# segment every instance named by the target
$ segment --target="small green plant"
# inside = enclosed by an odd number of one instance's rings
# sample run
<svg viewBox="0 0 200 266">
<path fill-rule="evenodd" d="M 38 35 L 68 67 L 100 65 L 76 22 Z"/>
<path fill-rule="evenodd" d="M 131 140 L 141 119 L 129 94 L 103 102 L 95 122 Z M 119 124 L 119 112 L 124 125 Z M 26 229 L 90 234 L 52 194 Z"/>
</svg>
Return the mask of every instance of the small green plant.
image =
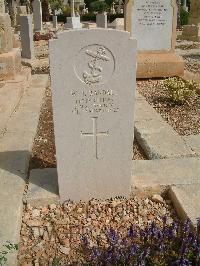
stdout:
<svg viewBox="0 0 200 266">
<path fill-rule="evenodd" d="M 185 80 L 179 77 L 173 77 L 165 80 L 164 83 L 165 86 L 168 90 L 170 98 L 175 104 L 182 104 L 187 101 L 190 96 L 195 94 L 195 93 L 199 94 L 200 92 L 199 84 L 193 81 L 191 81 Z"/>
<path fill-rule="evenodd" d="M 60 262 L 60 258 L 54 257 L 53 261 L 52 262 L 52 266 L 60 266 L 61 265 Z"/>
<path fill-rule="evenodd" d="M 182 6 L 180 10 L 180 15 L 181 25 L 187 25 L 188 24 L 189 16 L 189 12 L 185 11 Z"/>
<path fill-rule="evenodd" d="M 13 244 L 9 242 L 6 243 L 8 244 L 3 245 L 4 249 L 5 250 L 0 251 L 0 266 L 4 265 L 6 263 L 8 254 L 9 254 L 14 251 L 18 250 L 18 246 L 17 244 Z"/>
</svg>

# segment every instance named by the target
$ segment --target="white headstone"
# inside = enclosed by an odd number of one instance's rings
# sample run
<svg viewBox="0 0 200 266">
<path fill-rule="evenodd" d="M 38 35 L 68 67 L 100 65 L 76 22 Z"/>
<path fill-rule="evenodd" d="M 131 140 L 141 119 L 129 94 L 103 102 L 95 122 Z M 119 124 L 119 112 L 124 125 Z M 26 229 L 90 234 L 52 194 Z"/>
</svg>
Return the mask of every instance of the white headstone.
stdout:
<svg viewBox="0 0 200 266">
<path fill-rule="evenodd" d="M 107 28 L 107 13 L 105 12 L 101 13 L 98 13 L 96 16 L 96 23 L 97 27 L 102 28 Z"/>
<path fill-rule="evenodd" d="M 22 54 L 22 58 L 34 59 L 34 49 L 33 34 L 32 19 L 32 15 L 21 15 L 20 18 L 20 30 L 21 42 Z"/>
<path fill-rule="evenodd" d="M 58 39 L 49 41 L 50 55 L 50 68 L 52 87 L 54 122 L 59 189 L 61 201 L 69 199 L 74 200 L 87 200 L 93 198 L 108 198 L 118 196 L 129 196 L 131 183 L 132 148 L 134 136 L 134 98 L 136 78 L 136 41 L 131 38 L 129 33 L 121 31 L 100 29 L 83 30 L 68 31 L 58 34 Z"/>
<path fill-rule="evenodd" d="M 34 27 L 34 31 L 42 31 L 42 9 L 40 0 L 34 0 L 32 4 L 33 8 L 33 13 Z"/>
<path fill-rule="evenodd" d="M 132 10 L 132 21 L 131 34 L 133 38 L 137 39 L 138 45 L 138 50 L 146 50 L 150 51 L 157 50 L 170 50 L 172 46 L 173 24 L 173 19 L 174 9 L 172 0 L 134 0 Z"/>
</svg>

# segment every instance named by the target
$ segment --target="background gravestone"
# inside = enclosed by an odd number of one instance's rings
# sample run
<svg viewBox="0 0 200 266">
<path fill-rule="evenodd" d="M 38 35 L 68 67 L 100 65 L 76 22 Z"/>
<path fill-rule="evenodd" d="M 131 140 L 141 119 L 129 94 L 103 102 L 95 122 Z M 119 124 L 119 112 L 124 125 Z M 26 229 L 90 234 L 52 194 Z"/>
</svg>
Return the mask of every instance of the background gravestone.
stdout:
<svg viewBox="0 0 200 266">
<path fill-rule="evenodd" d="M 87 200 L 93 198 L 108 198 L 118 196 L 129 196 L 131 175 L 132 152 L 134 133 L 134 102 L 136 62 L 136 41 L 130 38 L 129 33 L 121 31 L 98 29 L 92 29 L 90 30 L 84 30 L 68 31 L 58 34 L 58 40 L 50 40 L 50 68 L 52 87 L 54 122 L 59 188 L 60 196 L 62 201 L 69 199 L 74 200 Z"/>
<path fill-rule="evenodd" d="M 17 12 L 16 16 L 17 30 L 20 30 L 20 16 L 23 15 L 27 15 L 27 10 L 26 6 L 17 6 L 16 8 Z"/>
<path fill-rule="evenodd" d="M 12 30 L 10 17 L 8 13 L 5 13 L 5 9 L 4 0 L 0 0 L 0 79 L 6 80 L 7 79 L 13 79 L 16 75 L 18 73 L 21 71 L 21 54 L 20 49 L 17 48 L 13 49 L 13 32 Z"/>
<path fill-rule="evenodd" d="M 33 13 L 34 27 L 34 31 L 38 32 L 42 31 L 42 8 L 40 0 L 34 0 L 32 4 L 33 8 Z"/>
<path fill-rule="evenodd" d="M 102 28 L 107 28 L 107 13 L 105 12 L 101 13 L 98 13 L 96 16 L 96 23 L 97 27 Z"/>
<path fill-rule="evenodd" d="M 74 0 L 71 0 L 70 3 L 71 7 L 70 5 L 71 9 L 71 17 L 67 17 L 66 19 L 66 23 L 64 25 L 64 29 L 78 29 L 82 28 L 82 23 L 80 22 L 80 18 L 79 14 L 75 15 L 75 5 Z"/>
<path fill-rule="evenodd" d="M 21 29 L 20 33 L 21 39 L 22 57 L 24 58 L 33 59 L 34 57 L 34 47 L 33 34 L 32 19 L 32 15 L 21 15 L 20 18 L 20 29 Z"/>
<path fill-rule="evenodd" d="M 130 4 L 131 12 L 131 26 L 130 31 L 133 38 L 137 39 L 138 45 L 138 51 L 139 51 L 137 60 L 138 64 L 137 73 L 137 78 L 169 77 L 172 76 L 183 76 L 184 72 L 184 62 L 182 58 L 175 53 L 176 32 L 177 18 L 177 7 L 176 0 L 134 0 L 132 6 Z"/>
<path fill-rule="evenodd" d="M 191 5 L 189 20 L 189 24 L 191 25 L 187 25 L 183 26 L 182 36 L 179 37 L 182 39 L 194 41 L 200 41 L 200 1 L 198 0 L 191 0 L 191 2 L 190 7 Z"/>
<path fill-rule="evenodd" d="M 57 16 L 55 14 L 53 17 L 53 28 L 57 29 L 58 27 Z"/>
</svg>

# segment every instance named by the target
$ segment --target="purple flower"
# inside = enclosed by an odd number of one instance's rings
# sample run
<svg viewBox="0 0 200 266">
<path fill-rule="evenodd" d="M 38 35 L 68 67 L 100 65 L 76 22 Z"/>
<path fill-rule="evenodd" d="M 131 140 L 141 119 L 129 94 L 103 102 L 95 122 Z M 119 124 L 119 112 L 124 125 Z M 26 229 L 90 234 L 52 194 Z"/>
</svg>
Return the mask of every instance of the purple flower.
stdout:
<svg viewBox="0 0 200 266">
<path fill-rule="evenodd" d="M 128 237 L 129 237 L 133 238 L 137 236 L 135 235 L 137 235 L 135 230 L 134 230 L 133 226 L 129 226 L 131 227 L 128 229 Z"/>
<path fill-rule="evenodd" d="M 87 237 L 86 236 L 82 236 L 81 239 L 81 241 L 84 246 L 88 246 L 89 243 Z"/>
<path fill-rule="evenodd" d="M 108 232 L 107 235 L 109 241 L 114 245 L 116 245 L 119 239 L 119 237 L 117 233 L 116 233 L 114 229 L 111 228 Z"/>
<path fill-rule="evenodd" d="M 178 260 L 175 262 L 175 265 L 177 266 L 188 266 L 192 265 L 190 261 L 187 259 L 182 258 Z"/>
<path fill-rule="evenodd" d="M 188 234 L 190 231 L 191 225 L 191 221 L 188 219 L 187 218 L 183 226 L 182 230 L 184 234 Z"/>
<path fill-rule="evenodd" d="M 130 254 L 133 255 L 137 254 L 138 250 L 138 246 L 135 244 L 133 244 L 130 249 Z"/>
</svg>

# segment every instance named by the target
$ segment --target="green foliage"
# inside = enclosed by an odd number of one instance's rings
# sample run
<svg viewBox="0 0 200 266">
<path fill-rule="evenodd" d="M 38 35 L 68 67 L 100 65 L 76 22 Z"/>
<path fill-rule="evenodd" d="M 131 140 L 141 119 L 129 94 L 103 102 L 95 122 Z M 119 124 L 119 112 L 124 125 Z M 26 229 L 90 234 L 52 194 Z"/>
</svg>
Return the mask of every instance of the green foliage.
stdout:
<svg viewBox="0 0 200 266">
<path fill-rule="evenodd" d="M 90 5 L 91 3 L 97 1 L 95 0 L 84 0 L 84 2 L 86 5 L 86 6 L 89 10 L 90 12 L 91 10 Z"/>
<path fill-rule="evenodd" d="M 87 14 L 81 15 L 81 21 L 91 21 L 95 22 L 96 20 L 96 15 L 93 13 L 89 13 Z"/>
<path fill-rule="evenodd" d="M 60 262 L 60 258 L 55 257 L 53 260 L 52 265 L 53 266 L 60 266 L 61 265 Z"/>
<path fill-rule="evenodd" d="M 105 0 L 106 3 L 109 8 L 110 8 L 113 2 L 113 0 Z"/>
<path fill-rule="evenodd" d="M 14 251 L 18 250 L 18 245 L 16 244 L 11 244 L 10 242 L 6 242 L 8 243 L 4 245 L 3 244 L 4 250 L 0 251 L 0 266 L 4 265 L 6 263 L 8 254 Z"/>
<path fill-rule="evenodd" d="M 65 6 L 63 7 L 62 8 L 62 12 L 63 16 L 68 17 L 72 16 L 71 15 L 71 8 L 69 6 Z M 66 18 L 65 21 L 66 23 Z"/>
<path fill-rule="evenodd" d="M 107 7 L 108 7 L 106 3 L 102 1 L 95 1 L 91 3 L 90 6 L 91 11 L 101 12 L 106 11 Z"/>
<path fill-rule="evenodd" d="M 61 9 L 62 7 L 62 0 L 49 0 L 49 3 L 51 7 L 51 9 L 53 12 L 53 13 L 57 10 Z"/>
<path fill-rule="evenodd" d="M 186 11 L 181 7 L 180 12 L 180 19 L 181 25 L 187 25 L 188 23 L 189 17 L 189 13 Z"/>
<path fill-rule="evenodd" d="M 188 98 L 195 93 L 199 94 L 200 92 L 199 84 L 193 81 L 188 81 L 183 79 L 179 77 L 173 77 L 165 80 L 164 84 L 165 86 L 168 90 L 170 97 L 171 100 L 176 104 L 182 104 L 187 101 Z"/>
<path fill-rule="evenodd" d="M 107 15 L 109 23 L 111 23 L 117 18 L 124 18 L 124 15 L 122 14 L 109 14 Z"/>
</svg>

